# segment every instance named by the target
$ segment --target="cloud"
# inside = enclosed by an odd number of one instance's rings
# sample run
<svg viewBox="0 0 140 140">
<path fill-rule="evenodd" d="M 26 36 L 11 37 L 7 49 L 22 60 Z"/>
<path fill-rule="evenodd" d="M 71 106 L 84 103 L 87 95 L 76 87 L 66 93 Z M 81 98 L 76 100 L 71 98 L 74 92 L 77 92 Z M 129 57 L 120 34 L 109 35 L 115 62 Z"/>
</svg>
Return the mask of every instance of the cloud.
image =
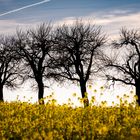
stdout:
<svg viewBox="0 0 140 140">
<path fill-rule="evenodd" d="M 25 30 L 28 29 L 35 27 L 36 27 L 36 24 L 37 26 L 40 22 L 31 23 L 27 23 L 19 22 L 15 20 L 0 20 L 0 34 L 10 35 L 15 34 L 16 30 L 19 29 Z"/>
<path fill-rule="evenodd" d="M 0 20 L 0 34 L 13 34 L 11 33 L 15 32 L 16 27 L 22 25 L 14 20 Z"/>
<path fill-rule="evenodd" d="M 140 12 L 134 13 L 129 12 L 131 11 L 115 10 L 111 12 L 107 12 L 103 14 L 103 12 L 97 13 L 93 13 L 86 16 L 80 17 L 85 24 L 89 23 L 90 22 L 92 24 L 101 25 L 104 32 L 105 32 L 110 35 L 112 39 L 116 38 L 119 34 L 118 35 L 120 28 L 121 28 L 125 26 L 126 27 L 130 29 L 134 28 L 140 28 Z M 25 22 L 23 23 L 22 21 L 20 22 L 16 20 L 0 20 L 0 34 L 5 33 L 3 34 L 11 33 L 15 32 L 17 27 L 24 29 L 29 28 L 36 25 L 40 23 L 40 21 L 30 22 Z M 64 24 L 64 23 L 67 24 L 71 25 L 77 19 L 74 17 L 66 17 L 68 18 L 64 18 L 58 21 L 54 21 L 54 26 L 56 26 Z"/>
<path fill-rule="evenodd" d="M 139 29 L 140 27 L 140 12 L 136 13 L 128 14 L 125 15 L 119 16 L 114 15 L 113 17 L 113 14 L 110 18 L 109 16 L 105 18 L 98 18 L 97 17 L 96 22 L 98 25 L 102 25 L 105 31 L 110 34 L 111 37 L 114 38 L 118 37 L 118 33 L 121 28 L 124 27 L 128 28 L 129 29 Z"/>
<path fill-rule="evenodd" d="M 39 5 L 50 1 L 51 0 L 43 0 L 43 1 L 32 4 L 26 6 L 16 9 L 10 11 L 0 14 L 0 17 L 13 13 L 20 11 L 24 9 L 25 9 Z"/>
<path fill-rule="evenodd" d="M 116 37 L 118 33 L 120 28 L 125 27 L 127 27 L 129 29 L 133 29 L 140 28 L 140 12 L 134 13 L 129 12 L 131 11 L 115 10 L 113 11 L 105 14 L 101 13 L 93 13 L 87 16 L 81 17 L 80 18 L 85 24 L 89 24 L 88 23 L 97 25 L 102 26 L 104 31 L 108 33 L 113 38 L 115 38 Z M 55 26 L 64 24 L 64 23 L 69 25 L 73 24 L 73 22 L 77 19 L 74 17 L 68 17 L 56 22 L 55 25 Z"/>
</svg>

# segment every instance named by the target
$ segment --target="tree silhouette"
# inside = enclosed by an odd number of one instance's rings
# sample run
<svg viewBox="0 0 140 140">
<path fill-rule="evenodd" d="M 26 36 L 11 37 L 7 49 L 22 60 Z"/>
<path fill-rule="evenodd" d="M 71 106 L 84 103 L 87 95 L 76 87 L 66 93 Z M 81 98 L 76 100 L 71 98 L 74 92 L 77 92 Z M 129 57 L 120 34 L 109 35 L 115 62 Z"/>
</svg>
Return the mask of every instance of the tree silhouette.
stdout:
<svg viewBox="0 0 140 140">
<path fill-rule="evenodd" d="M 89 102 L 87 97 L 86 96 L 87 89 L 86 88 L 87 81 L 98 72 L 97 62 L 98 56 L 101 52 L 100 48 L 104 45 L 106 41 L 106 37 L 102 34 L 101 29 L 100 27 L 95 27 L 94 25 L 90 25 L 90 24 L 86 25 L 79 21 L 76 21 L 72 26 L 64 25 L 56 29 L 55 33 L 56 39 L 55 37 L 54 55 L 53 54 L 54 58 L 52 64 L 53 71 L 50 75 L 56 79 L 62 80 L 67 79 L 71 81 L 76 81 L 79 83 L 82 97 L 84 99 L 84 106 L 88 106 Z"/>
<path fill-rule="evenodd" d="M 120 51 L 117 57 L 115 53 L 114 58 L 106 57 L 104 63 L 105 61 L 105 67 L 113 71 L 108 74 L 106 74 L 107 80 L 118 81 L 123 83 L 127 85 L 131 85 L 135 87 L 136 89 L 136 94 L 138 97 L 137 102 L 140 106 L 140 34 L 139 30 L 129 30 L 125 28 L 121 29 L 121 32 L 119 41 L 114 41 L 113 43 L 113 47 L 118 49 Z"/>
<path fill-rule="evenodd" d="M 36 29 L 27 30 L 27 32 L 23 32 L 19 31 L 17 34 L 17 46 L 19 49 L 20 56 L 21 56 L 24 61 L 23 68 L 24 66 L 23 75 L 24 75 L 26 80 L 30 78 L 35 80 L 37 84 L 38 90 L 38 98 L 39 100 L 43 98 L 44 94 L 44 89 L 45 85 L 44 84 L 44 80 L 47 76 L 47 68 L 49 64 L 49 54 L 51 50 L 52 44 L 51 35 L 51 31 L 52 27 L 48 24 L 42 23 L 44 24 L 39 25 Z M 44 103 L 43 101 L 42 103 Z"/>
<path fill-rule="evenodd" d="M 8 37 L 4 36 L 1 36 L 0 39 L 0 100 L 3 101 L 4 101 L 3 96 L 3 87 L 5 86 L 11 88 L 19 87 L 17 86 L 22 83 L 18 82 L 21 80 L 17 79 L 21 77 L 21 76 L 19 72 L 20 72 L 20 62 L 21 60 L 17 53 L 16 54 L 15 40 L 14 38 L 9 36 L 10 37 L 6 36 Z"/>
</svg>

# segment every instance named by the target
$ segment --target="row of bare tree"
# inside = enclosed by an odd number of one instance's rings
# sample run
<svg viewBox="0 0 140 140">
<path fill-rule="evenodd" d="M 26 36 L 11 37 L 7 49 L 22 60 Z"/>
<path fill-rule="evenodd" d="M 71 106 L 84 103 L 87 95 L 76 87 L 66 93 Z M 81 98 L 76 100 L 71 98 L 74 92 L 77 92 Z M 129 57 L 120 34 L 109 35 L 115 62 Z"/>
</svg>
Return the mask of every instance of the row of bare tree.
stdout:
<svg viewBox="0 0 140 140">
<path fill-rule="evenodd" d="M 44 81 L 51 78 L 57 81 L 61 81 L 62 82 L 67 79 L 71 81 L 75 81 L 79 83 L 81 92 L 82 98 L 84 98 L 84 105 L 88 107 L 89 103 L 88 99 L 86 96 L 86 85 L 89 80 L 95 76 L 100 75 L 97 73 L 102 73 L 107 80 L 119 81 L 125 84 L 135 86 L 136 90 L 136 94 L 138 97 L 137 101 L 140 106 L 140 34 L 139 30 L 128 30 L 123 28 L 118 39 L 112 43 L 108 43 L 106 35 L 102 32 L 101 28 L 90 24 L 86 25 L 80 21 L 76 21 L 72 26 L 64 25 L 53 28 L 52 25 L 44 23 L 38 26 L 37 28 L 24 31 L 17 31 L 16 35 L 12 36 L 1 36 L 0 39 L 0 100 L 3 101 L 3 87 L 5 86 L 14 88 L 20 85 L 29 78 L 35 80 L 38 88 L 38 100 L 42 99 L 44 94 Z M 112 57 L 109 49 L 110 47 L 114 55 Z"/>
</svg>

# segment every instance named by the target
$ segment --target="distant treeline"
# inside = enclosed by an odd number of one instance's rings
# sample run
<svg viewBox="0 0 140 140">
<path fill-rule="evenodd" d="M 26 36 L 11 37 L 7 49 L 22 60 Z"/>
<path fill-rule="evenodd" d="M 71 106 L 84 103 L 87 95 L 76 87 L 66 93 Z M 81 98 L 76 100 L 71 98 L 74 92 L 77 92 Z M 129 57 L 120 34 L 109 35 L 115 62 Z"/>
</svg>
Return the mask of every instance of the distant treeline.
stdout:
<svg viewBox="0 0 140 140">
<path fill-rule="evenodd" d="M 103 33 L 101 27 L 94 25 L 90 24 L 85 24 L 80 20 L 78 20 L 72 24 L 74 25 L 62 25 L 54 28 L 51 23 L 45 23 L 41 24 L 34 29 L 29 29 L 25 31 L 18 30 L 15 35 L 9 36 L 0 35 L 0 100 L 3 101 L 3 88 L 4 86 L 12 88 L 18 87 L 26 81 L 26 80 L 31 79 L 35 80 L 38 88 L 38 100 L 42 99 L 44 95 L 44 89 L 47 85 L 44 84 L 44 81 L 52 79 L 58 82 L 63 82 L 67 79 L 73 82 L 75 81 L 80 84 L 81 95 L 84 100 L 84 106 L 89 106 L 89 101 L 87 95 L 87 91 L 86 87 L 88 81 L 97 77 L 105 79 L 108 81 L 110 80 L 114 82 L 118 81 L 124 84 L 134 86 L 136 89 L 136 94 L 138 97 L 137 101 L 140 105 L 140 33 L 138 29 L 129 30 L 122 27 L 120 34 L 120 38 L 116 39 L 116 40 L 109 43 L 107 35 Z M 40 103 L 44 103 L 43 101 Z"/>
</svg>

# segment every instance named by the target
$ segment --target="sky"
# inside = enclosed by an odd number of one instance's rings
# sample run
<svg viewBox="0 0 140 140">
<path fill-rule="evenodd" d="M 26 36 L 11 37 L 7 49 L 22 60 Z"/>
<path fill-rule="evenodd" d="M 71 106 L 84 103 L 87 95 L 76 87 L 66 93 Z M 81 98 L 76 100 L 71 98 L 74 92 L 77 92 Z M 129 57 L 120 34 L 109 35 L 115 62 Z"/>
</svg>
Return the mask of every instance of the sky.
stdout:
<svg viewBox="0 0 140 140">
<path fill-rule="evenodd" d="M 77 18 L 82 19 L 86 24 L 89 20 L 91 24 L 95 24 L 101 26 L 102 26 L 103 31 L 104 31 L 109 35 L 111 39 L 117 37 L 120 28 L 124 27 L 131 28 L 139 28 L 140 26 L 140 0 L 0 0 L 0 34 L 11 34 L 15 33 L 16 29 L 19 28 L 25 29 L 30 27 L 35 26 L 43 22 L 49 22 L 51 21 L 54 25 L 63 24 L 71 24 Z M 10 94 L 9 95 L 5 95 L 5 99 L 12 99 L 14 95 Z M 27 89 L 30 92 L 27 94 L 31 93 L 31 90 Z M 33 96 L 35 95 L 31 94 L 29 95 Z M 75 89 L 76 91 L 79 89 Z M 22 90 L 18 91 L 19 92 Z M 56 95 L 59 96 L 61 95 Z"/>
<path fill-rule="evenodd" d="M 11 0 L 0 0 L 0 33 L 7 33 L 7 34 L 15 32 L 15 31 L 17 27 L 22 28 L 26 28 L 40 23 L 41 22 L 51 22 L 56 24 L 71 23 L 76 19 L 74 18 L 81 18 L 85 21 L 89 21 L 93 23 L 94 24 L 100 25 L 104 27 L 103 29 L 109 33 L 110 34 L 116 34 L 117 31 L 123 26 L 125 26 L 133 28 L 137 28 L 140 22 L 139 17 L 140 19 L 140 0 L 69 0 L 71 1 L 65 0 Z"/>
</svg>

